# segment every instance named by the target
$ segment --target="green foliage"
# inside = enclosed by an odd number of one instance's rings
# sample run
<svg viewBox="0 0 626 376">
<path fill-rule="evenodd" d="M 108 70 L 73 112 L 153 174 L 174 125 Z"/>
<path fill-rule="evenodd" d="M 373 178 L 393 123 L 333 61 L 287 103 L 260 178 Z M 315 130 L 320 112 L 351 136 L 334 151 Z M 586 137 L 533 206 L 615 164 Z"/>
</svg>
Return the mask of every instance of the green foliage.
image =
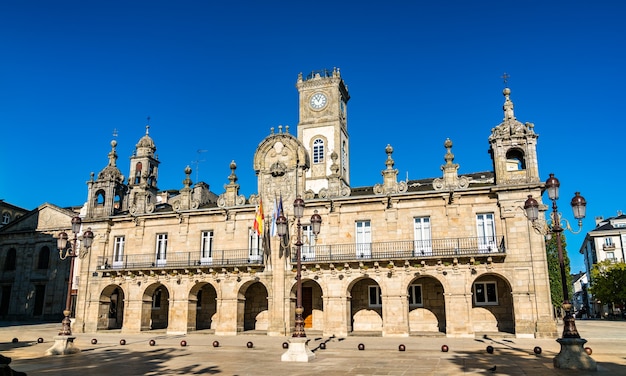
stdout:
<svg viewBox="0 0 626 376">
<path fill-rule="evenodd" d="M 558 253 L 558 246 L 557 242 L 559 234 L 553 234 L 550 240 L 546 241 L 546 247 L 548 267 L 550 286 L 552 305 L 557 308 L 561 308 L 564 299 L 563 294 L 562 278 Z M 569 298 L 571 300 L 573 293 L 572 278 L 570 272 L 570 261 L 566 249 L 566 245 L 567 245 L 565 236 L 562 232 L 560 235 L 561 236 L 563 255 Z"/>
<path fill-rule="evenodd" d="M 594 265 L 591 271 L 591 282 L 590 291 L 594 298 L 604 304 L 609 304 L 614 303 L 620 305 L 626 302 L 626 263 L 622 262 L 614 263 L 609 260 L 606 260 Z"/>
</svg>

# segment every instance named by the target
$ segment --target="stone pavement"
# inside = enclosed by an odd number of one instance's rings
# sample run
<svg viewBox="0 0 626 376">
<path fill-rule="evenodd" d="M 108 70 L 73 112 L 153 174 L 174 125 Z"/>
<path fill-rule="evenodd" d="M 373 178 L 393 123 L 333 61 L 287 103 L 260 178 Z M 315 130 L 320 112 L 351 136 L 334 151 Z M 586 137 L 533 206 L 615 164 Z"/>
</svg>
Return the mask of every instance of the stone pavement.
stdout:
<svg viewBox="0 0 626 376">
<path fill-rule="evenodd" d="M 554 369 L 551 361 L 561 348 L 554 339 L 519 339 L 512 337 L 485 337 L 465 339 L 438 337 L 420 337 L 398 338 L 366 337 L 331 338 L 310 334 L 309 347 L 316 353 L 316 358 L 308 363 L 281 362 L 282 344 L 290 338 L 245 334 L 227 337 L 201 332 L 184 335 L 167 335 L 163 332 L 149 332 L 129 335 L 111 331 L 88 334 L 76 333 L 75 345 L 82 350 L 79 354 L 60 356 L 44 356 L 45 351 L 52 346 L 54 337 L 60 328 L 60 324 L 27 325 L 0 323 L 0 354 L 13 358 L 11 366 L 14 370 L 25 372 L 30 376 L 44 375 L 83 376 L 112 375 L 222 375 L 226 376 L 263 375 L 340 375 L 345 376 L 368 375 L 534 375 L 626 375 L 626 321 L 582 320 L 577 322 L 578 329 L 593 352 L 592 356 L 598 363 L 598 373 Z M 539 356 L 533 353 L 534 346 L 540 346 L 543 351 Z M 443 344 L 449 347 L 448 353 L 440 351 Z M 495 348 L 492 355 L 485 348 L 490 345 Z M 400 344 L 404 344 L 407 350 L 402 352 L 398 350 Z M 179 345 L 183 339 L 187 342 L 186 348 Z M 357 350 L 360 343 L 364 344 L 365 350 Z M 213 341 L 219 341 L 219 347 L 212 347 Z M 126 339 L 126 345 L 120 345 L 120 339 Z M 253 348 L 247 348 L 247 342 L 253 342 Z M 98 340 L 96 345 L 91 343 L 92 337 Z M 325 343 L 326 349 L 320 349 L 320 343 Z M 148 345 L 153 338 L 155 346 Z M 36 342 L 41 336 L 43 343 Z M 19 339 L 17 343 L 12 342 L 13 338 Z M 489 370 L 495 366 L 495 372 Z"/>
</svg>

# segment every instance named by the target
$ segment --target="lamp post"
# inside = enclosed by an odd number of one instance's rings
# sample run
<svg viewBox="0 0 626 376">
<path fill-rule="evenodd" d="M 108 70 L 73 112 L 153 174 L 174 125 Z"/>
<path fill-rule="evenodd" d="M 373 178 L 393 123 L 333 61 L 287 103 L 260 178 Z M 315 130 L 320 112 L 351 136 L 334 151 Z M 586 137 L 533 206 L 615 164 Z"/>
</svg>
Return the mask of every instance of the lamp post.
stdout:
<svg viewBox="0 0 626 376">
<path fill-rule="evenodd" d="M 575 319 L 572 313 L 572 305 L 569 299 L 569 290 L 567 282 L 567 275 L 564 260 L 564 252 L 562 242 L 562 233 L 566 229 L 575 234 L 582 230 L 582 221 L 586 213 L 586 201 L 577 191 L 570 202 L 575 217 L 578 221 L 578 231 L 573 231 L 566 219 L 562 219 L 562 215 L 558 212 L 557 201 L 559 197 L 560 181 L 551 173 L 545 184 L 548 197 L 552 202 L 552 209 L 550 223 L 545 230 L 545 234 L 552 233 L 556 235 L 556 240 L 563 295 L 563 302 L 562 306 L 565 313 L 563 320 L 564 324 L 562 338 L 556 339 L 561 345 L 561 351 L 554 359 L 554 367 L 559 368 L 594 370 L 598 369 L 595 361 L 588 356 L 581 346 L 588 341 L 581 339 L 575 325 Z M 524 204 L 527 217 L 534 224 L 539 218 L 539 204 L 530 194 Z"/>
<path fill-rule="evenodd" d="M 304 324 L 302 298 L 302 284 L 301 275 L 302 267 L 301 263 L 302 235 L 302 230 L 301 219 L 304 214 L 305 201 L 299 196 L 294 200 L 294 217 L 296 218 L 297 234 L 296 243 L 295 241 L 297 262 L 296 273 L 296 297 L 295 320 L 294 330 L 292 334 L 292 338 L 306 338 L 306 334 L 304 328 Z M 314 354 L 306 348 L 306 342 L 297 341 L 292 343 L 302 345 L 289 348 L 288 352 L 284 354 L 283 361 L 307 361 L 313 358 Z M 281 212 L 276 221 L 278 233 L 282 240 L 287 234 L 287 219 Z M 322 220 L 320 215 L 315 211 L 310 220 L 313 233 L 315 237 L 319 234 Z"/>
</svg>

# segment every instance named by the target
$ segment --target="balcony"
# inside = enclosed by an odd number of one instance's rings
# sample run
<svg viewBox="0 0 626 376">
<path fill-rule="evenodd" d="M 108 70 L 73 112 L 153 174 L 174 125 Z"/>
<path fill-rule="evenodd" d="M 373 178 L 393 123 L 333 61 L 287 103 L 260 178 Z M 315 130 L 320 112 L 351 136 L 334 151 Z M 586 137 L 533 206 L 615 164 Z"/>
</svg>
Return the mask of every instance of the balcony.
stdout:
<svg viewBox="0 0 626 376">
<path fill-rule="evenodd" d="M 177 252 L 167 253 L 165 257 L 158 257 L 154 254 L 139 254 L 125 255 L 119 260 L 112 261 L 109 257 L 99 256 L 97 261 L 98 269 L 111 271 L 120 270 L 165 269 L 186 268 L 237 267 L 257 265 L 263 265 L 263 250 L 259 249 L 252 250 L 247 249 L 212 251 L 210 257 L 201 257 L 200 251 L 192 252 Z"/>
<path fill-rule="evenodd" d="M 406 241 L 340 244 L 328 245 L 302 246 L 302 253 L 301 262 L 306 264 L 311 263 L 350 262 L 403 260 L 450 259 L 465 257 L 471 258 L 504 257 L 506 252 L 504 237 L 494 237 L 488 238 L 480 237 L 460 238 L 434 239 L 427 241 Z M 297 260 L 297 249 L 293 246 L 291 259 L 294 264 Z"/>
</svg>

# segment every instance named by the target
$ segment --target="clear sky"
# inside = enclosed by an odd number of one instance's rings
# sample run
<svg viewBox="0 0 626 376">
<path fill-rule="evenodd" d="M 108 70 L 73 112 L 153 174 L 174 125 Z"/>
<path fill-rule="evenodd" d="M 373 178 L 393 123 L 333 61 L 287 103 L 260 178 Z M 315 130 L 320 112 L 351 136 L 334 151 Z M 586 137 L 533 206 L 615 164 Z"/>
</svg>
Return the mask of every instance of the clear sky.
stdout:
<svg viewBox="0 0 626 376">
<path fill-rule="evenodd" d="M 589 203 L 583 232 L 592 230 L 595 216 L 611 217 L 626 209 L 622 149 L 626 134 L 623 114 L 626 82 L 626 3 L 619 1 L 396 1 L 174 1 L 35 1 L 5 0 L 0 3 L 0 125 L 2 132 L 0 155 L 0 199 L 31 210 L 47 201 L 60 206 L 81 205 L 87 198 L 86 180 L 106 166 L 114 129 L 118 135 L 118 167 L 128 176 L 130 155 L 145 131 L 146 119 L 150 115 L 150 134 L 159 149 L 159 189 L 181 189 L 185 165 L 193 167 L 192 179 L 204 181 L 219 195 L 228 181 L 230 160 L 236 160 L 241 193 L 248 196 L 257 190 L 252 161 L 254 150 L 273 126 L 290 125 L 295 135 L 298 118 L 298 95 L 295 85 L 298 73 L 339 67 L 350 92 L 348 127 L 351 140 L 351 186 L 381 184 L 386 145 L 391 143 L 400 177 L 414 179 L 441 176 L 445 138 L 451 138 L 460 173 L 492 170 L 487 141 L 492 128 L 503 120 L 502 74 L 507 71 L 517 119 L 536 124 L 540 172 L 544 181 L 552 171 L 561 181 L 560 211 L 573 222 L 569 200 L 579 190 Z M 567 236 L 573 272 L 584 268 L 579 251 L 583 235 Z"/>
</svg>

